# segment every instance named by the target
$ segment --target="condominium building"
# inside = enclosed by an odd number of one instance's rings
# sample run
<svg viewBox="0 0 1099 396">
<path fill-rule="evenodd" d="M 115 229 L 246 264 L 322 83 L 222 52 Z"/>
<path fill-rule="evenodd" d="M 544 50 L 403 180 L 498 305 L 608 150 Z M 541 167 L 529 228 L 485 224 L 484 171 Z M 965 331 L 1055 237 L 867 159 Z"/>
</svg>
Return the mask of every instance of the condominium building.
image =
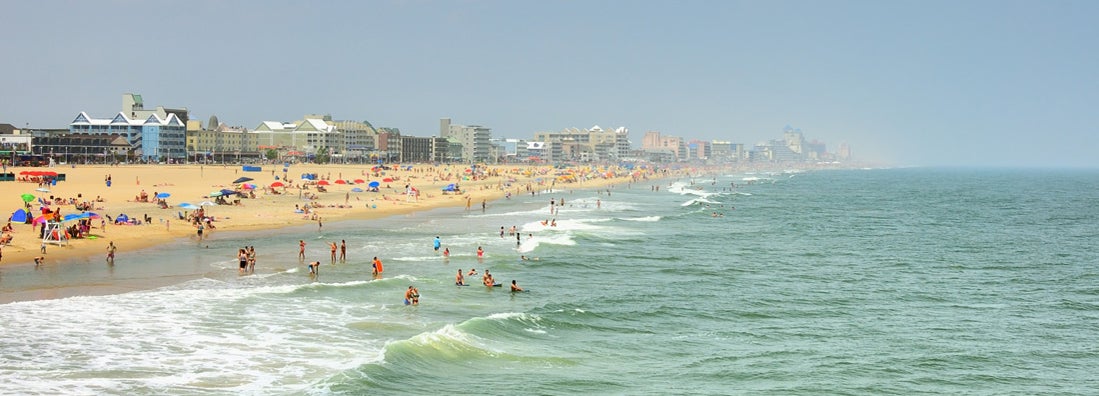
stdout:
<svg viewBox="0 0 1099 396">
<path fill-rule="evenodd" d="M 122 112 L 117 113 L 113 118 L 94 118 L 82 111 L 70 124 L 69 132 L 73 134 L 88 134 L 119 135 L 124 136 L 130 145 L 130 149 L 128 154 L 146 160 L 176 159 L 181 160 L 186 158 L 186 125 L 175 113 L 167 113 L 166 118 L 156 114 L 150 114 L 146 119 L 132 119 Z"/>
<path fill-rule="evenodd" d="M 533 140 L 545 143 L 542 159 L 548 161 L 615 161 L 629 156 L 630 144 L 628 137 L 628 129 L 624 127 L 619 127 L 612 131 L 603 129 L 597 125 L 587 129 L 569 128 L 559 132 L 536 132 Z"/>
<path fill-rule="evenodd" d="M 452 159 L 465 162 L 482 162 L 494 160 L 491 156 L 491 129 L 483 126 L 475 125 L 462 125 L 452 124 L 450 118 L 442 118 L 440 121 L 440 135 L 445 138 L 461 146 L 460 152 L 450 152 Z M 460 157 L 453 156 L 460 153 Z"/>
</svg>

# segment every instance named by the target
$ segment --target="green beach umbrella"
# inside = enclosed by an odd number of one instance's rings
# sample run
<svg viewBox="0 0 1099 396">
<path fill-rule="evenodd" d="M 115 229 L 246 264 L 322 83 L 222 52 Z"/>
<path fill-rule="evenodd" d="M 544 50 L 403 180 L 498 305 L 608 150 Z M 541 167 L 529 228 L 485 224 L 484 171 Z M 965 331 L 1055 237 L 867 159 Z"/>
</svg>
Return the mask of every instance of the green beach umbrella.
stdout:
<svg viewBox="0 0 1099 396">
<path fill-rule="evenodd" d="M 25 202 L 30 202 L 34 200 L 35 199 L 35 195 L 27 193 L 25 193 L 21 195 L 22 200 Z"/>
</svg>

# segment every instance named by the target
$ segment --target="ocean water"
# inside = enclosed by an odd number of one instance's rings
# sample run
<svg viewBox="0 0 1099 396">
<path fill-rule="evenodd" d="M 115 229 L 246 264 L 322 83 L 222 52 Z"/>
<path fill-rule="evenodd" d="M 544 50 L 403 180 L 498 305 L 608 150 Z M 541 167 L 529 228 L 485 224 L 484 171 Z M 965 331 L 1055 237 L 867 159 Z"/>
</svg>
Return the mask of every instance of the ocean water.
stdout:
<svg viewBox="0 0 1099 396">
<path fill-rule="evenodd" d="M 112 285 L 108 294 L 0 304 L 0 394 L 130 395 L 137 394 L 237 395 L 390 394 L 766 394 L 801 395 L 1024 394 L 1095 395 L 1099 387 L 1099 170 L 991 170 L 914 168 L 710 175 L 618 185 L 606 190 L 554 190 L 491 203 L 486 211 L 448 208 L 372 221 L 354 221 L 252 233 L 222 232 L 205 241 L 184 240 L 149 251 L 121 252 L 113 268 L 94 258 L 0 270 L 0 296 L 9 301 L 67 291 L 82 285 Z M 473 286 L 455 287 L 454 274 L 472 268 L 491 271 L 501 284 L 516 280 L 527 292 L 479 286 L 479 277 L 466 277 Z M 242 245 L 254 245 L 259 253 L 256 275 L 238 276 L 234 252 Z M 324 263 L 316 280 L 297 259 L 297 240 L 308 242 L 308 260 Z M 326 242 L 347 240 L 349 261 L 330 265 Z M 403 305 L 403 292 L 414 284 L 422 294 L 420 306 Z M 372 280 L 369 262 L 376 255 L 386 264 L 382 278 Z M 435 234 L 453 254 L 446 260 L 431 249 Z M 498 234 L 501 226 L 519 228 L 521 240 Z M 566 202 L 551 215 L 549 199 Z M 539 223 L 556 218 L 556 228 Z"/>
</svg>

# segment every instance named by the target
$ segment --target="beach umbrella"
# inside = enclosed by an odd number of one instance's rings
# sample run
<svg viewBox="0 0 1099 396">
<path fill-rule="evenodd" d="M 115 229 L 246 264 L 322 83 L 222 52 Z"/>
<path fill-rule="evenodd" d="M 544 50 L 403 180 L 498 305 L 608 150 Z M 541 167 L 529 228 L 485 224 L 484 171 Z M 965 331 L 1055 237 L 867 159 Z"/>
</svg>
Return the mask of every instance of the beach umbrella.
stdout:
<svg viewBox="0 0 1099 396">
<path fill-rule="evenodd" d="M 162 192 L 164 193 L 160 193 L 156 194 L 155 198 L 160 199 L 164 199 L 170 197 L 171 194 L 170 193 Z"/>
<path fill-rule="evenodd" d="M 317 182 L 317 185 L 325 186 L 331 184 L 326 180 L 319 180 L 321 181 Z"/>
<path fill-rule="evenodd" d="M 127 222 L 129 221 L 129 217 L 125 214 L 119 214 L 115 219 L 116 221 L 121 222 Z"/>
<path fill-rule="evenodd" d="M 364 190 L 358 187 L 356 187 L 351 190 L 353 192 L 363 192 Z"/>
<path fill-rule="evenodd" d="M 25 193 L 21 195 L 22 200 L 25 202 L 30 202 L 34 200 L 35 199 L 35 195 L 27 193 Z"/>
<path fill-rule="evenodd" d="M 223 195 L 221 191 L 214 191 L 210 193 L 209 192 L 208 196 L 213 197 L 219 197 Z"/>
<path fill-rule="evenodd" d="M 384 177 L 383 182 L 389 183 L 395 181 L 391 178 L 385 178 Z"/>
<path fill-rule="evenodd" d="M 269 185 L 273 188 L 278 187 L 284 187 L 285 185 L 281 182 L 275 182 Z"/>
<path fill-rule="evenodd" d="M 245 183 L 241 183 L 239 187 L 240 189 L 247 190 L 251 190 L 256 188 L 256 185 L 254 184 Z"/>
<path fill-rule="evenodd" d="M 217 206 L 219 205 L 215 203 L 210 201 L 204 201 L 200 203 L 199 206 Z"/>
<path fill-rule="evenodd" d="M 234 184 L 238 184 L 250 181 L 253 181 L 254 179 L 247 177 L 240 177 L 231 183 Z"/>
<path fill-rule="evenodd" d="M 188 203 L 183 203 L 179 205 L 178 206 L 178 207 L 183 209 L 190 210 L 194 210 L 199 209 L 199 207 L 195 205 Z"/>
<path fill-rule="evenodd" d="M 50 190 L 46 188 L 42 187 L 44 188 L 38 188 L 34 191 L 42 192 L 46 192 L 46 193 L 50 192 Z"/>
<path fill-rule="evenodd" d="M 235 190 L 225 189 L 220 190 L 220 191 L 222 195 L 232 195 L 237 193 Z"/>
<path fill-rule="evenodd" d="M 368 185 L 368 187 L 375 188 L 379 187 L 380 186 L 380 182 L 376 181 L 371 181 Z"/>
<path fill-rule="evenodd" d="M 340 179 L 341 180 L 337 180 L 333 183 L 338 184 L 344 184 L 348 183 L 344 180 Z"/>
<path fill-rule="evenodd" d="M 86 212 L 87 218 L 92 219 L 98 219 L 102 217 L 96 213 L 92 212 Z"/>
<path fill-rule="evenodd" d="M 66 221 L 77 220 L 83 218 L 80 214 L 65 214 L 62 219 L 62 221 Z"/>
<path fill-rule="evenodd" d="M 365 180 L 361 179 L 356 179 L 355 178 L 354 183 L 358 184 L 362 184 L 365 183 Z"/>
<path fill-rule="evenodd" d="M 47 220 L 45 216 L 41 216 L 34 218 L 32 222 L 34 224 L 38 224 L 43 223 L 43 224 L 47 222 Z"/>
</svg>

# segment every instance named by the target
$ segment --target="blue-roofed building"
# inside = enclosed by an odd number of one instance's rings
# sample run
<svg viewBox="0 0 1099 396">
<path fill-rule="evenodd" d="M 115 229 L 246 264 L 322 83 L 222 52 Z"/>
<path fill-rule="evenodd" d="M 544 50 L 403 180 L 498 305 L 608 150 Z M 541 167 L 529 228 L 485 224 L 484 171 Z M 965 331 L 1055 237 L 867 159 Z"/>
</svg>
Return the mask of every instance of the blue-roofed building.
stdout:
<svg viewBox="0 0 1099 396">
<path fill-rule="evenodd" d="M 130 146 L 130 154 L 143 160 L 152 161 L 158 161 L 165 159 L 182 160 L 186 158 L 186 124 L 174 114 L 170 113 L 165 117 L 153 114 L 144 119 L 131 119 L 122 112 L 117 113 L 113 118 L 92 118 L 85 112 L 81 112 L 70 124 L 69 129 L 70 133 L 120 135 L 125 137 Z"/>
</svg>

